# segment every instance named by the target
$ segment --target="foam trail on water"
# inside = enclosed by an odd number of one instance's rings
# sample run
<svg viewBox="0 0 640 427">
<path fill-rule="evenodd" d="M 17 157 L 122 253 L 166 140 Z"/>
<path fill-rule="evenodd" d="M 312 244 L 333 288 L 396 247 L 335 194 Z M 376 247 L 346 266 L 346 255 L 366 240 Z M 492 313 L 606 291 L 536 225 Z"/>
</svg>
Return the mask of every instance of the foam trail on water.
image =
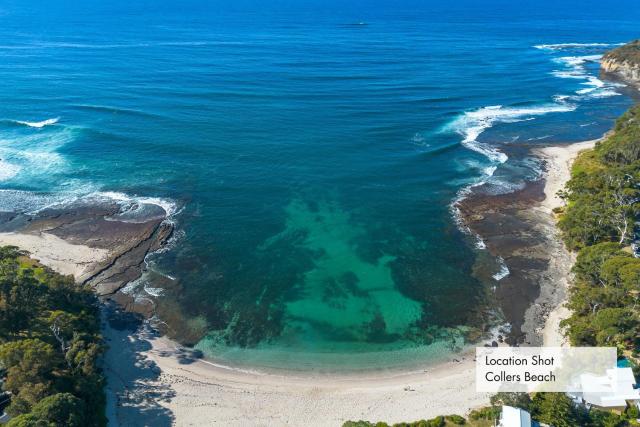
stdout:
<svg viewBox="0 0 640 427">
<path fill-rule="evenodd" d="M 59 117 L 57 118 L 53 118 L 44 120 L 39 122 L 19 121 L 15 121 L 15 123 L 35 128 L 42 128 L 46 126 L 55 124 L 59 121 Z"/>
<path fill-rule="evenodd" d="M 30 186 L 36 186 L 42 182 L 49 182 L 57 175 L 63 173 L 67 168 L 67 163 L 63 156 L 57 150 L 75 138 L 75 130 L 64 127 L 58 127 L 51 131 L 43 132 L 26 132 L 15 129 L 0 133 L 0 181 L 9 181 L 15 184 L 20 184 Z"/>
<path fill-rule="evenodd" d="M 559 43 L 557 44 L 541 44 L 533 46 L 537 49 L 546 50 L 555 50 L 572 49 L 579 48 L 600 47 L 622 46 L 625 43 L 617 43 L 613 44 L 609 43 Z"/>
</svg>

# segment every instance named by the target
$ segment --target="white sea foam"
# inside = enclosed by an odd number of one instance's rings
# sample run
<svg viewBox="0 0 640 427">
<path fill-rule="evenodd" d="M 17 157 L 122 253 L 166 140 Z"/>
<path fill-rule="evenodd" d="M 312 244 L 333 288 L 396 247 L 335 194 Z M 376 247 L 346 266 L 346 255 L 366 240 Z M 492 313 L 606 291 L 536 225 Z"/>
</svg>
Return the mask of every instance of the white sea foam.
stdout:
<svg viewBox="0 0 640 427">
<path fill-rule="evenodd" d="M 603 55 L 597 54 L 593 55 L 569 56 L 558 57 L 560 58 L 554 58 L 554 62 L 558 63 L 572 67 L 582 66 L 586 63 L 591 62 L 597 62 L 601 60 L 602 56 Z"/>
<path fill-rule="evenodd" d="M 497 166 L 489 166 L 483 169 L 483 171 L 484 175 L 488 177 L 494 176 L 493 175 L 497 169 Z"/>
<path fill-rule="evenodd" d="M 553 113 L 569 112 L 577 109 L 576 105 L 566 102 L 562 98 L 553 103 L 523 107 L 504 107 L 499 105 L 484 107 L 476 110 L 465 112 L 444 128 L 445 131 L 454 131 L 463 137 L 462 144 L 467 148 L 485 155 L 493 164 L 479 168 L 483 174 L 473 182 L 459 190 L 456 198 L 452 201 L 450 208 L 453 216 L 460 229 L 464 232 L 474 235 L 476 240 L 475 245 L 477 249 L 482 250 L 486 249 L 486 245 L 480 236 L 474 234 L 464 222 L 458 204 L 463 200 L 477 187 L 488 183 L 493 179 L 499 164 L 506 162 L 509 158 L 497 148 L 484 143 L 480 143 L 476 140 L 485 130 L 490 128 L 497 123 L 511 123 L 532 120 L 537 116 Z M 519 184 L 496 181 L 496 186 L 507 191 L 516 190 Z M 496 274 L 504 274 L 503 270 Z"/>
<path fill-rule="evenodd" d="M 133 196 L 125 194 L 126 193 L 106 191 L 107 192 L 96 192 L 88 195 L 87 198 L 105 199 L 117 202 L 125 209 L 129 209 L 132 204 L 141 205 L 154 205 L 163 209 L 165 213 L 166 217 L 172 217 L 179 211 L 176 203 L 170 200 L 156 197 L 151 197 Z"/>
<path fill-rule="evenodd" d="M 21 168 L 19 165 L 16 165 L 0 159 L 0 181 L 5 181 L 10 179 L 17 175 L 20 172 Z"/>
<path fill-rule="evenodd" d="M 146 279 L 144 277 L 144 273 L 142 276 L 135 280 L 128 282 L 125 286 L 121 288 L 121 292 L 128 295 L 134 295 L 139 292 L 138 291 L 140 287 L 144 287 L 146 283 Z"/>
<path fill-rule="evenodd" d="M 582 99 L 618 95 L 613 89 L 614 84 L 606 83 L 589 73 L 585 64 L 601 61 L 602 55 L 591 54 L 579 56 L 562 56 L 553 60 L 565 68 L 553 71 L 554 76 L 567 79 L 583 80 L 582 84 L 588 87 L 573 95 L 559 94 L 552 97 L 555 102 L 527 107 L 505 107 L 500 105 L 488 106 L 463 113 L 445 127 L 444 131 L 454 131 L 463 137 L 461 143 L 467 148 L 485 155 L 493 164 L 482 169 L 483 174 L 473 182 L 458 191 L 457 197 L 452 201 L 450 208 L 454 218 L 461 230 L 466 233 L 473 234 L 469 228 L 462 220 L 459 203 L 467 197 L 475 187 L 486 184 L 490 184 L 486 191 L 492 192 L 494 186 L 499 192 L 516 190 L 524 185 L 523 183 L 502 182 L 494 177 L 497 165 L 508 161 L 508 156 L 497 147 L 478 142 L 478 138 L 486 130 L 499 123 L 511 123 L 528 120 L 532 120 L 541 115 L 574 111 L 577 107 L 576 102 Z M 570 49 L 606 47 L 612 45 L 605 43 L 564 43 L 556 44 L 536 45 L 537 49 L 556 51 Z M 499 259 L 500 270 L 492 276 L 498 282 L 510 273 L 503 260 Z M 480 236 L 474 235 L 476 249 L 486 249 L 486 245 Z M 551 135 L 545 135 L 534 139 L 548 139 Z"/>
<path fill-rule="evenodd" d="M 593 92 L 590 96 L 593 98 L 605 98 L 615 96 L 620 96 L 622 95 L 618 92 L 614 90 L 600 90 Z"/>
<path fill-rule="evenodd" d="M 563 95 L 558 95 L 556 99 L 562 96 L 564 100 L 570 100 L 577 101 L 590 98 L 602 98 L 620 95 L 614 88 L 624 86 L 616 83 L 604 82 L 594 75 L 590 74 L 585 65 L 590 62 L 597 62 L 601 60 L 602 55 L 585 55 L 581 56 L 566 56 L 554 58 L 554 62 L 562 65 L 568 69 L 560 70 L 554 70 L 551 74 L 558 78 L 583 80 L 582 85 L 588 86 L 587 88 L 576 90 L 575 95 L 571 96 Z"/>
<path fill-rule="evenodd" d="M 66 144 L 75 137 L 70 129 L 60 128 L 52 132 L 39 132 L 27 134 L 18 134 L 14 131 L 0 134 L 0 181 L 14 181 L 18 183 L 26 182 L 30 185 L 39 180 L 50 181 L 53 175 L 63 173 L 67 165 L 67 161 L 56 151 L 61 147 Z"/>
<path fill-rule="evenodd" d="M 57 151 L 63 146 L 76 138 L 78 129 L 70 126 L 61 126 L 51 131 L 25 134 L 13 132 L 0 134 L 0 181 L 7 181 L 19 183 L 26 182 L 30 184 L 41 181 L 47 183 L 52 181 L 57 182 L 54 188 L 55 194 L 49 194 L 9 191 L 0 191 L 0 211 L 17 211 L 34 213 L 50 207 L 64 207 L 80 201 L 103 200 L 114 201 L 120 205 L 122 213 L 134 218 L 141 217 L 148 213 L 169 218 L 177 213 L 177 205 L 172 201 L 156 197 L 138 197 L 116 192 L 101 192 L 99 186 L 88 181 L 78 180 L 55 180 L 55 175 L 64 173 L 67 168 L 67 160 Z M 20 122 L 28 126 L 38 128 L 55 123 L 58 119 L 51 119 L 40 122 Z M 158 207 L 150 210 L 151 205 Z"/>
<path fill-rule="evenodd" d="M 144 291 L 148 294 L 155 297 L 158 297 L 162 295 L 164 291 L 164 289 L 156 287 L 144 286 Z"/>
<path fill-rule="evenodd" d="M 499 266 L 499 271 L 492 276 L 496 281 L 499 281 L 506 277 L 510 274 L 510 272 L 504 261 L 503 257 L 498 257 L 497 259 Z"/>
<path fill-rule="evenodd" d="M 552 103 L 528 107 L 518 107 L 488 106 L 476 110 L 465 112 L 447 126 L 447 129 L 455 131 L 463 136 L 462 144 L 466 147 L 474 151 L 481 153 L 494 162 L 503 163 L 507 161 L 508 156 L 495 147 L 477 141 L 478 137 L 486 130 L 498 123 L 512 123 L 525 120 L 530 120 L 538 116 L 550 113 L 561 112 L 567 112 L 575 110 L 576 106 L 572 104 L 564 102 Z"/>
<path fill-rule="evenodd" d="M 569 95 L 554 95 L 554 97 L 553 98 L 555 102 L 561 103 L 565 103 L 572 97 Z"/>
<path fill-rule="evenodd" d="M 486 249 L 486 245 L 483 239 L 478 235 L 476 235 L 476 248 L 482 250 Z"/>
<path fill-rule="evenodd" d="M 534 137 L 528 138 L 527 141 L 533 141 L 544 140 L 552 137 L 552 135 L 543 135 L 545 136 Z"/>
<path fill-rule="evenodd" d="M 411 142 L 416 145 L 422 147 L 428 147 L 431 145 L 426 142 L 426 138 L 420 133 L 415 133 L 413 137 L 411 138 Z"/>
<path fill-rule="evenodd" d="M 564 71 L 563 71 L 556 70 L 550 73 L 556 77 L 566 79 L 576 79 L 581 80 L 585 78 L 585 73 L 576 70 Z"/>
<path fill-rule="evenodd" d="M 50 194 L 46 194 L 28 191 L 3 189 L 0 192 L 0 212 L 30 212 L 38 210 L 45 206 L 55 203 L 59 198 L 59 196 Z"/>
<path fill-rule="evenodd" d="M 57 118 L 53 118 L 44 120 L 39 122 L 19 121 L 15 121 L 15 123 L 24 125 L 35 128 L 42 128 L 46 126 L 55 124 L 59 121 L 59 117 Z"/>
<path fill-rule="evenodd" d="M 546 50 L 555 50 L 574 49 L 578 48 L 601 47 L 620 46 L 625 43 L 609 44 L 611 43 L 559 43 L 557 44 L 541 44 L 533 46 L 537 49 Z"/>
</svg>

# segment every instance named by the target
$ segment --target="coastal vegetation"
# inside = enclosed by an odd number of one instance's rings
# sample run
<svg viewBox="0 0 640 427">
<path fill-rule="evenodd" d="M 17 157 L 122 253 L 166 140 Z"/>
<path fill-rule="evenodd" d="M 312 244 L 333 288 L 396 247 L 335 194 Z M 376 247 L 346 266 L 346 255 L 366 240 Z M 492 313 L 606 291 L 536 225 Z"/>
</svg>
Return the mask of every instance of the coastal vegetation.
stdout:
<svg viewBox="0 0 640 427">
<path fill-rule="evenodd" d="M 451 427 L 461 425 L 469 427 L 485 427 L 494 426 L 494 421 L 500 416 L 501 406 L 506 405 L 523 409 L 529 412 L 534 420 L 556 427 L 572 427 L 576 426 L 589 427 L 614 427 L 639 426 L 636 420 L 639 415 L 636 407 L 631 407 L 619 414 L 593 408 L 589 409 L 576 404 L 567 396 L 563 393 L 536 393 L 531 396 L 525 393 L 507 393 L 501 392 L 491 397 L 490 406 L 473 410 L 466 419 L 458 415 L 440 416 L 433 419 L 406 423 L 388 424 L 384 422 L 371 423 L 366 421 L 348 422 L 344 423 L 342 427 Z"/>
<path fill-rule="evenodd" d="M 100 333 L 99 309 L 97 299 L 90 287 L 76 284 L 71 276 L 65 277 L 51 271 L 29 258 L 15 247 L 6 246 L 0 248 L 0 382 L 3 392 L 10 396 L 10 404 L 5 410 L 11 417 L 8 426 L 103 426 L 107 422 L 104 414 L 105 398 L 103 390 L 104 380 L 98 364 L 98 358 L 104 350 Z"/>
<path fill-rule="evenodd" d="M 373 423 L 366 421 L 348 421 L 343 424 L 343 427 L 449 427 L 462 426 L 462 425 L 470 427 L 486 427 L 493 426 L 494 423 L 483 420 L 468 421 L 463 417 L 459 415 L 450 415 L 446 416 L 439 416 L 432 419 L 412 422 L 389 424 L 382 422 Z"/>
<path fill-rule="evenodd" d="M 571 179 L 562 195 L 568 206 L 560 213 L 559 226 L 566 244 L 570 248 L 578 251 L 574 267 L 575 279 L 570 291 L 568 306 L 573 314 L 561 324 L 566 328 L 568 338 L 573 345 L 600 345 L 617 346 L 621 352 L 636 354 L 640 330 L 640 318 L 636 307 L 640 296 L 640 259 L 634 257 L 630 245 L 634 238 L 635 219 L 639 213 L 640 183 L 640 106 L 634 106 L 617 121 L 613 133 L 597 144 L 594 150 L 582 153 L 573 166 Z"/>
</svg>

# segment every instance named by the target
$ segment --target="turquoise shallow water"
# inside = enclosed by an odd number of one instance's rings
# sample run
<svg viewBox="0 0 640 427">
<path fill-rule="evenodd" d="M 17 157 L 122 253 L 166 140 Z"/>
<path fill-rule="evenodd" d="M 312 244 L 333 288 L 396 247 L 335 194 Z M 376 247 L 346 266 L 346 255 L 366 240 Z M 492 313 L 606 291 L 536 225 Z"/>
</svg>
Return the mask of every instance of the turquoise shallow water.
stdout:
<svg viewBox="0 0 640 427">
<path fill-rule="evenodd" d="M 450 204 L 470 186 L 488 180 L 496 192 L 510 191 L 538 175 L 536 163 L 522 157 L 524 147 L 599 137 L 631 102 L 627 88 L 598 79 L 598 58 L 605 50 L 637 36 L 638 5 L 629 1 L 605 6 L 595 2 L 542 2 L 530 7 L 503 2 L 402 2 L 392 7 L 380 3 L 296 2 L 185 2 L 59 2 L 55 5 L 9 1 L 0 4 L 0 209 L 29 212 L 78 199 L 116 199 L 128 210 L 134 205 L 161 204 L 179 230 L 170 249 L 149 259 L 152 272 L 132 287 L 142 296 L 154 295 L 164 312 L 174 314 L 172 332 L 212 357 L 252 365 L 325 369 L 390 366 L 445 356 L 462 342 L 467 326 L 478 326 L 478 312 L 484 310 L 486 286 L 472 276 L 478 242 L 460 231 Z"/>
</svg>

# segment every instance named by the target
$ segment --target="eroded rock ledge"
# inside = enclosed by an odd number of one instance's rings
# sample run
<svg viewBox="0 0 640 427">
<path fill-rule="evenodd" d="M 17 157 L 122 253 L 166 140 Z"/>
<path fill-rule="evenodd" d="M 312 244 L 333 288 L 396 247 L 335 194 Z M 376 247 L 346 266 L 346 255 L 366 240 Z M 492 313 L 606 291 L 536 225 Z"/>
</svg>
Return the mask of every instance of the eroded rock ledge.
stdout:
<svg viewBox="0 0 640 427">
<path fill-rule="evenodd" d="M 601 69 L 603 74 L 617 77 L 640 88 L 640 40 L 636 40 L 611 51 L 604 55 L 601 62 Z"/>
<path fill-rule="evenodd" d="M 474 268 L 476 277 L 491 286 L 506 322 L 512 326 L 506 340 L 509 345 L 529 344 L 535 345 L 540 343 L 539 331 L 528 330 L 524 326 L 526 322 L 525 314 L 541 295 L 542 282 L 546 279 L 552 258 L 555 254 L 555 246 L 562 246 L 554 237 L 552 219 L 535 208 L 544 198 L 543 188 L 544 180 L 528 184 L 524 189 L 508 194 L 492 195 L 483 191 L 483 187 L 476 188 L 475 192 L 458 205 L 464 221 L 473 233 L 480 236 L 493 259 L 500 259 L 509 272 L 505 277 L 495 276 L 501 266 L 478 259 L 480 264 Z M 544 324 L 545 309 L 535 317 L 535 325 L 530 329 L 540 329 Z"/>
<path fill-rule="evenodd" d="M 62 208 L 46 209 L 35 214 L 5 213 L 0 214 L 0 231 L 32 236 L 53 235 L 72 245 L 82 245 L 100 250 L 107 255 L 94 262 L 87 262 L 81 274 L 76 276 L 77 281 L 91 285 L 101 298 L 115 301 L 128 310 L 150 315 L 153 310 L 153 302 L 147 299 L 137 301 L 134 296 L 122 292 L 124 286 L 128 283 L 140 278 L 145 268 L 145 259 L 148 254 L 157 250 L 164 246 L 173 233 L 173 225 L 165 219 L 165 212 L 159 206 L 146 210 L 144 217 L 132 218 L 122 215 L 121 207 L 117 203 L 94 204 L 79 204 Z"/>
</svg>

